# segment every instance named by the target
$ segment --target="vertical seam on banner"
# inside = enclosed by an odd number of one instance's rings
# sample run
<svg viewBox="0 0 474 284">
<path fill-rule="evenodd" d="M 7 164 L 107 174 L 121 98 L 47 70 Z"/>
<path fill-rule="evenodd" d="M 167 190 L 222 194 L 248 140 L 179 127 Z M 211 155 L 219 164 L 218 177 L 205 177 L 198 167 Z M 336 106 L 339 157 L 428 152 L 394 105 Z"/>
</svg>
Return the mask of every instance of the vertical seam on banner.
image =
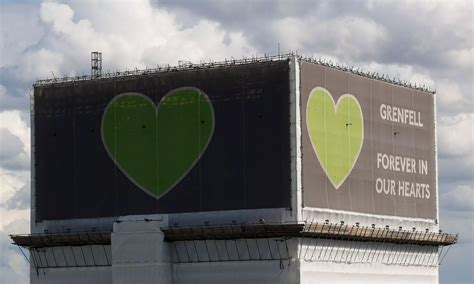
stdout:
<svg viewBox="0 0 474 284">
<path fill-rule="evenodd" d="M 413 137 L 412 135 L 413 149 L 413 159 L 417 160 L 416 159 L 416 152 L 415 133 L 415 126 L 413 125 L 411 125 L 412 129 Z M 415 210 L 415 216 L 418 218 L 416 194 L 413 197 L 414 204 Z M 413 90 L 411 91 L 412 99 L 412 108 L 414 111 L 414 96 L 415 94 Z M 415 187 L 416 185 L 416 175 L 415 173 L 411 173 L 413 174 L 413 180 Z M 415 168 L 416 170 L 416 165 Z"/>
<path fill-rule="evenodd" d="M 197 163 L 198 170 L 199 190 L 199 210 L 202 210 L 202 202 L 201 181 L 201 159 L 200 155 L 201 151 L 201 92 L 202 91 L 198 90 L 197 101 L 198 115 L 197 124 L 196 122 L 198 129 L 198 143 L 197 148 L 198 158 L 199 156 Z"/>
<path fill-rule="evenodd" d="M 392 148 L 392 155 L 395 155 L 395 142 L 394 127 L 394 123 L 392 119 L 391 122 L 391 126 Z M 394 213 L 395 217 L 397 215 L 396 204 L 395 196 L 392 196 L 393 203 L 394 207 Z M 393 93 L 394 87 L 392 86 L 390 86 L 391 90 L 391 105 L 393 108 Z M 394 183 L 395 181 L 395 173 L 393 170 L 393 174 L 392 176 Z M 393 188 L 390 188 L 390 192 L 392 189 Z"/>
<path fill-rule="evenodd" d="M 156 191 L 155 196 L 156 202 L 156 213 L 158 213 L 159 207 L 159 198 L 156 198 L 158 196 L 159 192 L 159 153 L 158 155 L 159 149 L 158 140 L 159 136 L 158 133 L 159 129 L 158 124 L 158 116 L 159 106 L 162 102 L 162 99 L 158 100 L 159 99 L 155 97 L 152 101 L 153 101 L 155 105 L 153 106 L 155 109 L 155 123 L 154 127 L 155 133 L 155 156 L 156 176 Z M 156 98 L 156 103 L 155 101 Z"/>
<path fill-rule="evenodd" d="M 300 77 L 301 67 L 297 57 L 294 56 L 289 59 L 289 68 L 288 72 L 289 80 L 289 91 L 288 96 L 290 125 L 289 132 L 290 153 L 289 157 L 290 167 L 290 196 L 291 210 L 290 216 L 294 216 L 294 221 L 303 220 L 304 197 L 304 191 L 302 181 L 303 174 L 302 169 L 303 169 L 301 135 L 301 96 L 301 75 Z"/>
<path fill-rule="evenodd" d="M 351 211 L 353 211 L 353 208 L 351 194 L 351 182 L 352 178 L 351 177 L 351 173 L 349 173 L 348 178 L 349 179 L 348 184 L 349 189 L 348 190 L 349 196 L 349 200 Z M 351 158 L 350 160 L 351 154 L 351 141 L 350 132 L 348 132 L 349 147 L 348 156 L 348 165 L 352 172 L 353 167 L 351 167 Z M 348 113 L 348 121 L 345 123 L 350 123 L 351 117 L 350 109 L 350 105 L 348 104 L 347 103 Z M 349 89 L 350 75 L 348 75 L 347 84 L 347 93 L 349 93 Z M 347 131 L 349 126 L 349 124 L 346 128 Z M 355 163 L 358 161 L 354 161 L 354 165 L 355 167 Z"/>
<path fill-rule="evenodd" d="M 324 142 L 325 148 L 325 163 L 327 166 L 327 155 L 328 157 L 327 148 L 327 128 L 326 109 L 326 96 L 324 96 L 324 136 L 325 144 Z M 330 208 L 327 185 L 329 177 L 327 176 L 325 176 L 325 190 L 326 194 L 327 208 Z M 327 70 L 328 69 L 324 68 L 324 86 L 327 91 L 326 74 Z"/>
<path fill-rule="evenodd" d="M 30 127 L 31 131 L 30 136 L 30 163 L 31 167 L 30 174 L 30 184 L 31 190 L 30 205 L 31 209 L 30 210 L 30 220 L 34 222 L 30 222 L 30 232 L 34 232 L 36 228 L 36 222 L 38 218 L 37 215 L 37 201 L 36 178 L 35 174 L 36 170 L 36 148 L 35 146 L 36 142 L 35 135 L 36 137 L 35 124 L 35 100 L 34 89 L 30 88 L 29 90 L 30 102 Z"/>
<path fill-rule="evenodd" d="M 202 212 L 202 186 L 201 173 L 202 169 L 201 164 L 201 123 L 200 125 L 201 119 L 201 91 L 199 88 L 197 97 L 198 103 L 198 118 L 197 122 L 198 126 L 198 164 L 199 184 L 199 208 Z"/>
<path fill-rule="evenodd" d="M 246 149 L 245 145 L 246 141 L 245 130 L 245 92 L 244 83 L 246 72 L 245 68 L 244 70 L 241 79 L 241 86 L 242 106 L 242 134 L 243 140 L 242 138 L 243 162 L 243 204 L 244 210 L 246 207 Z"/>
<path fill-rule="evenodd" d="M 156 179 L 156 190 L 155 195 L 156 209 L 155 213 L 158 213 L 159 207 L 159 198 L 157 198 L 157 197 L 159 193 L 159 185 L 158 164 L 158 150 L 159 152 L 158 143 L 158 117 L 159 105 L 161 104 L 161 100 L 157 100 L 156 93 L 152 92 L 151 95 L 152 96 L 151 100 L 153 103 L 155 122 L 154 128 L 155 136 L 155 151 Z M 156 252 L 155 257 L 158 258 L 158 248 L 154 251 Z"/>
<path fill-rule="evenodd" d="M 438 160 L 438 152 L 437 120 L 437 101 L 436 94 L 434 93 L 432 94 L 433 102 L 433 116 L 434 120 L 433 127 L 433 131 L 432 135 L 434 136 L 434 153 L 435 159 L 434 158 L 435 167 L 434 165 L 435 177 L 435 187 L 434 196 L 436 221 L 435 226 L 436 224 L 439 229 L 439 181 Z M 430 203 L 432 204 L 431 200 Z"/>
<path fill-rule="evenodd" d="M 294 74 L 295 78 L 294 83 L 295 94 L 294 92 L 295 112 L 295 143 L 294 145 L 296 148 L 294 152 L 295 156 L 296 191 L 295 189 L 297 203 L 296 208 L 301 210 L 297 210 L 297 216 L 296 221 L 303 220 L 304 216 L 304 189 L 302 181 L 303 179 L 303 170 L 302 162 L 303 164 L 302 143 L 302 131 L 301 126 L 302 120 L 301 111 L 302 107 L 301 86 L 302 86 L 301 81 L 302 80 L 301 73 L 301 66 L 300 61 L 296 58 L 294 58 Z"/>
<path fill-rule="evenodd" d="M 373 82 L 371 79 L 370 84 L 370 131 L 371 135 L 370 139 L 371 149 L 371 192 L 372 200 L 373 214 L 375 214 L 375 205 L 374 192 L 373 192 L 375 187 L 374 180 L 374 173 L 373 152 Z"/>
<path fill-rule="evenodd" d="M 117 112 L 116 105 L 115 103 L 113 104 L 114 112 L 113 110 L 114 116 L 114 129 L 113 127 L 114 135 L 114 156 L 116 160 L 118 160 L 117 155 L 117 118 L 116 120 Z M 114 160 L 114 181 L 115 201 L 115 215 L 118 216 L 118 200 L 117 179 L 117 166 Z M 114 80 L 114 100 L 117 95 L 116 80 Z M 107 110 L 107 105 L 105 109 L 104 111 Z"/>
<path fill-rule="evenodd" d="M 77 167 L 77 155 L 76 150 L 77 152 L 76 129 L 76 100 L 74 92 L 75 88 L 75 84 L 73 84 L 72 92 L 73 106 L 73 148 L 74 168 L 74 215 L 76 219 L 77 217 Z"/>
</svg>

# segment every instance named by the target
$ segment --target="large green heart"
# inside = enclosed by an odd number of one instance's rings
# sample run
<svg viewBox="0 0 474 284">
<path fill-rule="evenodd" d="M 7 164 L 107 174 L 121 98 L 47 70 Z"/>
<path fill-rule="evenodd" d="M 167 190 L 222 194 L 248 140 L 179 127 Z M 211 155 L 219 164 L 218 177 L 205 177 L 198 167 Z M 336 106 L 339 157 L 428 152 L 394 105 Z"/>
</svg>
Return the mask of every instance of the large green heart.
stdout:
<svg viewBox="0 0 474 284">
<path fill-rule="evenodd" d="M 332 184 L 337 189 L 342 185 L 352 170 L 357 160 L 363 144 L 364 137 L 363 114 L 359 102 L 353 95 L 347 94 L 341 96 L 335 105 L 333 97 L 327 90 L 321 87 L 316 87 L 311 92 L 307 103 L 306 120 L 309 136 L 314 150 L 321 165 Z"/>
<path fill-rule="evenodd" d="M 214 128 L 214 114 L 212 105 L 206 94 L 196 88 L 187 87 L 173 90 L 164 96 L 157 106 L 145 95 L 137 93 L 123 93 L 114 98 L 105 109 L 102 121 L 102 139 L 106 149 L 112 159 L 118 167 L 130 180 L 147 193 L 156 198 L 160 197 L 174 187 L 179 181 L 185 177 L 201 157 L 212 137 Z"/>
</svg>

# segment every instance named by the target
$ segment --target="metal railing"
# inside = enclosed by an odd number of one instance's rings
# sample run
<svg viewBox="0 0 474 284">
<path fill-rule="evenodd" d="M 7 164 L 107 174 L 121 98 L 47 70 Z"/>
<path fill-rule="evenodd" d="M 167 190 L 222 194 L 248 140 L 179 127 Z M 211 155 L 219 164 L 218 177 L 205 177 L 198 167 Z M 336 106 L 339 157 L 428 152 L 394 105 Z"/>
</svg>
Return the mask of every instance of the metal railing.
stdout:
<svg viewBox="0 0 474 284">
<path fill-rule="evenodd" d="M 397 265 L 428 266 L 440 265 L 447 254 L 451 245 L 458 241 L 458 235 L 449 234 L 440 232 L 397 230 L 364 226 L 324 223 L 288 222 L 268 223 L 261 222 L 253 224 L 237 223 L 220 225 L 182 226 L 162 227 L 165 240 L 170 246 L 172 263 L 279 260 L 280 266 L 284 265 L 283 261 L 288 259 L 288 266 L 295 257 L 307 262 L 320 261 L 354 263 L 380 263 Z M 84 232 L 73 232 L 15 235 L 9 236 L 38 273 L 48 268 L 111 266 L 111 231 L 86 231 Z M 29 248 L 29 257 L 21 248 Z"/>
<path fill-rule="evenodd" d="M 275 61 L 288 60 L 294 58 L 304 62 L 308 62 L 350 73 L 360 76 L 385 82 L 387 83 L 434 94 L 436 91 L 432 89 L 428 86 L 410 82 L 397 78 L 393 78 L 387 75 L 376 72 L 366 71 L 354 66 L 350 66 L 326 60 L 322 58 L 318 58 L 303 56 L 295 52 L 290 52 L 286 54 L 245 57 L 238 59 L 233 58 L 215 62 L 211 61 L 207 62 L 193 63 L 186 61 L 180 61 L 177 66 L 158 66 L 155 68 L 137 69 L 111 72 L 107 72 L 97 75 L 64 76 L 37 80 L 33 85 L 35 87 L 64 83 L 117 78 L 123 78 L 137 76 L 149 75 L 161 73 L 187 71 L 211 69 L 249 64 L 264 63 Z"/>
</svg>

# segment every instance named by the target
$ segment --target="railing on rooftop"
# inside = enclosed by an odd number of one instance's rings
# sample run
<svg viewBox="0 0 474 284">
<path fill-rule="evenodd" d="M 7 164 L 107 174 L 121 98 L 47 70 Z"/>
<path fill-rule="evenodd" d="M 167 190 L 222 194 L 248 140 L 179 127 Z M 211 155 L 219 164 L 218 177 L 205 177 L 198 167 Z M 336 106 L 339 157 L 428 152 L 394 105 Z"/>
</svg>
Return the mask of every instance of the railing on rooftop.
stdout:
<svg viewBox="0 0 474 284">
<path fill-rule="evenodd" d="M 434 94 L 436 90 L 433 90 L 428 86 L 410 82 L 396 78 L 391 78 L 390 76 L 376 72 L 364 71 L 360 68 L 353 66 L 349 66 L 320 58 L 303 56 L 295 52 L 291 52 L 286 54 L 245 57 L 238 59 L 233 58 L 222 61 L 213 61 L 196 63 L 192 63 L 188 61 L 180 61 L 177 66 L 173 66 L 167 65 L 154 68 L 138 69 L 110 72 L 104 72 L 100 75 L 91 75 L 65 76 L 56 78 L 39 79 L 32 85 L 35 87 L 64 83 L 117 78 L 123 78 L 136 76 L 149 75 L 160 73 L 199 70 L 210 69 L 257 63 L 265 63 L 275 61 L 287 60 L 295 58 L 301 61 L 308 62 L 350 73 L 361 76 L 420 91 L 426 92 Z"/>
</svg>

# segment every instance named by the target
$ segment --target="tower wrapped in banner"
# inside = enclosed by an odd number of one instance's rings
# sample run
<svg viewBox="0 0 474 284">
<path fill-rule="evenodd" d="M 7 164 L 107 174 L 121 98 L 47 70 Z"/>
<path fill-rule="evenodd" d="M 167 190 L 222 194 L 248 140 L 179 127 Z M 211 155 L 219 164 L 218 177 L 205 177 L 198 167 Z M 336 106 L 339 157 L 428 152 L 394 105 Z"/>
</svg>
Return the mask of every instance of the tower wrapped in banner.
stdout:
<svg viewBox="0 0 474 284">
<path fill-rule="evenodd" d="M 16 244 L 30 249 L 32 284 L 66 280 L 75 283 L 189 283 L 299 283 L 413 281 L 420 283 L 436 283 L 444 247 L 455 243 L 458 236 L 439 232 L 435 106 L 435 94 L 429 90 L 324 62 L 291 54 L 276 56 L 136 71 L 39 81 L 34 86 L 32 114 L 32 235 L 12 237 Z"/>
</svg>

